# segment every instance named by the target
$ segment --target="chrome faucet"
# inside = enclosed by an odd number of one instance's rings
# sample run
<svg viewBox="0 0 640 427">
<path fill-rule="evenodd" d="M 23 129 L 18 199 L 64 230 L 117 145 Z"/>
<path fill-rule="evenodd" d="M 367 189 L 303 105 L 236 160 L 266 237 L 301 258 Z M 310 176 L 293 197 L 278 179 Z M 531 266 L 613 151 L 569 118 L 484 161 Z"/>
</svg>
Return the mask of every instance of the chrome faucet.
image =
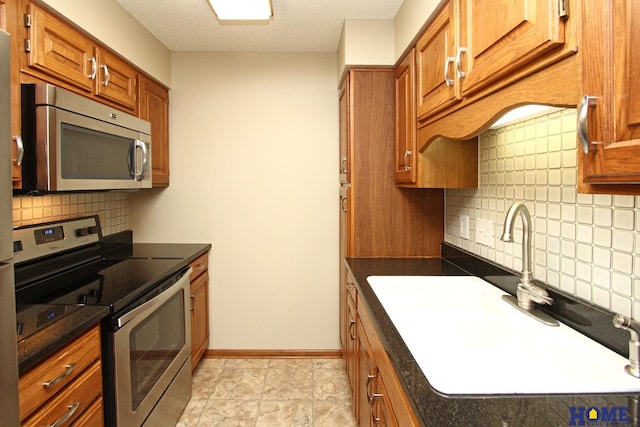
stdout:
<svg viewBox="0 0 640 427">
<path fill-rule="evenodd" d="M 617 328 L 619 328 L 630 331 L 629 350 L 629 364 L 625 368 L 626 372 L 635 377 L 640 378 L 640 323 L 621 314 L 617 314 L 613 319 L 613 325 Z"/>
<path fill-rule="evenodd" d="M 508 302 L 517 308 L 544 323 L 553 326 L 559 326 L 558 321 L 545 313 L 535 311 L 536 303 L 541 304 L 552 304 L 553 300 L 548 294 L 545 289 L 533 283 L 531 254 L 532 250 L 531 237 L 532 231 L 530 214 L 524 203 L 514 203 L 507 213 L 504 224 L 503 233 L 501 240 L 505 242 L 513 242 L 513 235 L 515 218 L 519 213 L 522 218 L 523 227 L 522 248 L 522 275 L 516 291 L 517 298 L 506 295 L 502 297 Z"/>
</svg>

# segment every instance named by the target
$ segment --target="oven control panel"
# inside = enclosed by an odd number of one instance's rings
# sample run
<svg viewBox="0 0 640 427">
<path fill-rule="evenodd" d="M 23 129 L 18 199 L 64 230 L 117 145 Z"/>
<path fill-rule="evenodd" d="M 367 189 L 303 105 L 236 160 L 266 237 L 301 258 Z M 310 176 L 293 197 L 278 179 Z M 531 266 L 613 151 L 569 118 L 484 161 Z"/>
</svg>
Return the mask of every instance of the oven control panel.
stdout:
<svg viewBox="0 0 640 427">
<path fill-rule="evenodd" d="M 98 216 L 85 217 L 41 224 L 31 225 L 17 228 L 13 230 L 14 263 L 18 263 L 56 254 L 87 245 L 100 242 L 102 236 Z"/>
</svg>

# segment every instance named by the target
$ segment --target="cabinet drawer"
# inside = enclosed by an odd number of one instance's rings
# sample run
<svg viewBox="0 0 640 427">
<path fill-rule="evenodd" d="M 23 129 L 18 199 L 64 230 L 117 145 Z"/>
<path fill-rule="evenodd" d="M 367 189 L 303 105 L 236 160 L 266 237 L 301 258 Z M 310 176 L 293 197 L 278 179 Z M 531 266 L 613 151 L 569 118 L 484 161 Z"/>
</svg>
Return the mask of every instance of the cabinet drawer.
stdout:
<svg viewBox="0 0 640 427">
<path fill-rule="evenodd" d="M 89 408 L 76 419 L 70 427 L 83 427 L 81 426 L 99 427 L 104 426 L 104 417 L 103 402 L 101 397 L 100 397 L 94 401 Z"/>
<path fill-rule="evenodd" d="M 100 361 L 96 361 L 87 369 L 74 381 L 58 393 L 46 404 L 40 408 L 22 424 L 25 427 L 36 427 L 47 425 L 54 425 L 61 420 L 65 419 L 60 425 L 73 422 L 76 419 L 101 395 L 102 389 L 102 378 L 101 365 Z"/>
<path fill-rule="evenodd" d="M 58 393 L 65 385 L 70 383 L 75 378 L 87 367 L 100 358 L 100 328 L 96 326 L 78 338 L 20 377 L 19 382 L 20 415 L 21 419 L 25 418 L 46 401 Z M 97 391 L 101 391 L 100 383 Z M 45 382 L 51 385 L 45 386 Z"/>
<path fill-rule="evenodd" d="M 208 269 L 208 253 L 205 253 L 190 263 L 190 266 L 193 270 L 190 276 L 190 280 L 191 282 L 199 276 Z"/>
</svg>

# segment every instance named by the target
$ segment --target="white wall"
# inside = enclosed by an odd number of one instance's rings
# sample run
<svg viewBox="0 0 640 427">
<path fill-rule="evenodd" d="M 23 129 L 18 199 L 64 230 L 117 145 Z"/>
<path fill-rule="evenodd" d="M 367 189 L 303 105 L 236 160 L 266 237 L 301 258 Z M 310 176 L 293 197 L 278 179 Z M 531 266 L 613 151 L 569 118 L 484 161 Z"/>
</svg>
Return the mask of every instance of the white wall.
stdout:
<svg viewBox="0 0 640 427">
<path fill-rule="evenodd" d="M 171 185 L 165 190 L 141 192 L 131 196 L 131 220 L 136 242 L 212 242 L 210 295 L 211 331 L 211 349 L 339 349 L 338 322 L 338 208 L 339 188 L 337 166 L 339 144 L 335 54 L 282 54 L 174 53 L 172 60 L 173 89 L 170 94 L 170 149 Z"/>
<path fill-rule="evenodd" d="M 338 48 L 339 61 L 338 66 L 338 79 L 340 80 L 345 67 L 361 65 L 370 66 L 378 65 L 383 66 L 387 65 L 391 66 L 395 64 L 394 49 L 394 22 L 391 20 L 345 20 Z"/>
<path fill-rule="evenodd" d="M 170 59 L 170 51 L 156 39 L 122 7 L 115 0 L 93 0 L 89 1 L 67 0 L 42 0 L 49 6 L 89 33 L 146 72 L 167 86 L 171 86 Z"/>
<path fill-rule="evenodd" d="M 399 59 L 405 49 L 409 46 L 420 30 L 429 19 L 433 13 L 445 0 L 404 0 L 395 18 L 394 25 L 395 60 Z"/>
</svg>

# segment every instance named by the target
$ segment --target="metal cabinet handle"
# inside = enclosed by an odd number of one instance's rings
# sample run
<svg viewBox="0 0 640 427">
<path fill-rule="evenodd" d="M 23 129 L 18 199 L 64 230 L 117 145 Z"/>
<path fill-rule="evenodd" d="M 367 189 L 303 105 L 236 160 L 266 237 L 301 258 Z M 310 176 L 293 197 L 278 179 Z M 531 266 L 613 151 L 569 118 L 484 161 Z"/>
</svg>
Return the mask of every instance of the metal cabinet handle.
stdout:
<svg viewBox="0 0 640 427">
<path fill-rule="evenodd" d="M 106 64 L 104 64 L 100 66 L 104 71 L 104 79 L 103 84 L 106 88 L 108 86 L 110 77 L 108 67 Z"/>
<path fill-rule="evenodd" d="M 65 369 L 66 370 L 53 379 L 49 381 L 43 383 L 42 385 L 44 388 L 48 388 L 54 386 L 65 378 L 69 376 L 74 370 L 76 366 L 76 363 L 72 363 L 70 364 L 64 365 Z"/>
<path fill-rule="evenodd" d="M 190 297 L 190 311 L 192 312 L 194 311 L 194 307 L 195 297 L 196 296 L 192 295 Z"/>
<path fill-rule="evenodd" d="M 346 213 L 347 211 L 347 197 L 343 197 L 345 196 L 341 197 L 341 207 L 342 211 Z"/>
<path fill-rule="evenodd" d="M 64 415 L 52 424 L 51 424 L 47 427 L 58 427 L 62 425 L 68 420 L 72 417 L 77 410 L 80 404 L 80 402 L 74 402 L 74 403 L 68 406 L 67 405 L 68 410 Z"/>
<path fill-rule="evenodd" d="M 456 60 L 456 68 L 458 79 L 466 77 L 467 73 L 462 71 L 461 66 L 461 58 L 462 54 L 467 52 L 467 48 L 465 47 L 459 47 L 459 48 L 457 52 L 455 62 Z"/>
<path fill-rule="evenodd" d="M 88 79 L 94 80 L 96 76 L 97 72 L 97 65 L 95 57 L 91 57 L 89 61 L 91 62 L 91 72 L 88 77 L 90 78 Z"/>
<path fill-rule="evenodd" d="M 584 95 L 582 99 L 578 110 L 577 129 L 578 136 L 580 144 L 584 153 L 587 154 L 595 148 L 590 140 L 588 130 L 588 111 L 590 107 L 594 107 L 597 102 L 596 97 Z"/>
<path fill-rule="evenodd" d="M 411 167 L 409 164 L 409 159 L 411 155 L 412 152 L 410 150 L 406 150 L 408 151 L 405 151 L 404 160 L 404 170 L 408 172 L 409 171 L 411 171 Z"/>
<path fill-rule="evenodd" d="M 350 320 L 349 331 L 349 333 L 351 340 L 355 340 L 356 338 L 355 333 L 353 329 L 353 328 L 355 325 L 355 320 Z"/>
<path fill-rule="evenodd" d="M 206 265 L 205 263 L 199 263 L 198 265 L 193 268 L 196 270 L 203 270 L 205 269 Z"/>
<path fill-rule="evenodd" d="M 449 77 L 449 72 L 450 64 L 454 63 L 455 59 L 454 57 L 447 57 L 445 61 L 444 68 L 444 72 L 445 82 L 446 86 L 450 87 L 454 85 L 454 81 L 453 79 Z"/>
<path fill-rule="evenodd" d="M 17 135 L 12 137 L 13 141 L 17 142 L 16 143 L 17 149 L 17 154 L 16 159 L 12 160 L 16 166 L 20 166 L 22 163 L 24 156 L 25 152 L 24 145 L 23 141 L 20 135 Z"/>
<path fill-rule="evenodd" d="M 342 158 L 341 159 L 340 168 L 340 172 L 341 174 L 345 174 L 347 173 L 347 169 L 346 165 L 347 159 L 348 158 L 344 157 Z"/>
</svg>

